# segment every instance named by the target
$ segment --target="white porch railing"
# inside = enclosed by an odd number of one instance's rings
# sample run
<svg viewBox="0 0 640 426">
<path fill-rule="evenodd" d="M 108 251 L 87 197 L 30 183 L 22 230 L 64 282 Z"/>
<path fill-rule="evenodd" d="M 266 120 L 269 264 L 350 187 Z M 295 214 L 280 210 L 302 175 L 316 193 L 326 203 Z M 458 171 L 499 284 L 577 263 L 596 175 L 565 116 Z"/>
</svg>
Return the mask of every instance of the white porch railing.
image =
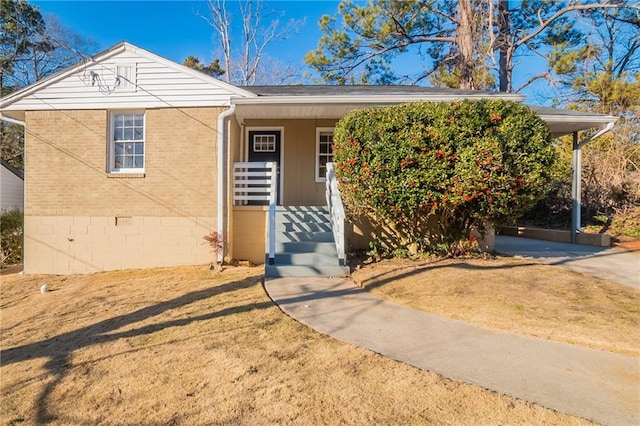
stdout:
<svg viewBox="0 0 640 426">
<path fill-rule="evenodd" d="M 261 201 L 269 206 L 268 213 L 267 236 L 267 259 L 269 264 L 273 264 L 275 259 L 275 216 L 277 197 L 277 163 L 273 162 L 235 162 L 233 168 L 233 199 L 234 205 L 245 205 L 252 201 L 257 202 Z"/>
<path fill-rule="evenodd" d="M 345 245 L 345 211 L 334 170 L 334 163 L 326 163 L 326 200 L 329 211 L 332 227 L 334 237 L 340 266 L 346 266 Z"/>
</svg>

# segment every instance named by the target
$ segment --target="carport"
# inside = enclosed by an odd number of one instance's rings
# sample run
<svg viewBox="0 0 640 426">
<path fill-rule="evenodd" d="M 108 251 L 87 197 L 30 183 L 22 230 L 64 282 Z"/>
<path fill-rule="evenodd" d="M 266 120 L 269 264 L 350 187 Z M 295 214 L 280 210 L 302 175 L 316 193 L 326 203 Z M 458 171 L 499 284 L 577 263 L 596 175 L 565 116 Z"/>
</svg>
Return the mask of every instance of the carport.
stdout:
<svg viewBox="0 0 640 426">
<path fill-rule="evenodd" d="M 554 138 L 570 134 L 573 138 L 572 149 L 573 153 L 572 158 L 572 209 L 571 242 L 576 244 L 578 233 L 582 232 L 581 225 L 581 194 L 582 154 L 581 150 L 583 146 L 612 130 L 618 117 L 593 113 L 560 109 L 540 106 L 530 106 L 541 118 L 547 122 Z M 580 139 L 579 132 L 595 128 L 601 128 L 596 133 L 589 137 Z"/>
</svg>

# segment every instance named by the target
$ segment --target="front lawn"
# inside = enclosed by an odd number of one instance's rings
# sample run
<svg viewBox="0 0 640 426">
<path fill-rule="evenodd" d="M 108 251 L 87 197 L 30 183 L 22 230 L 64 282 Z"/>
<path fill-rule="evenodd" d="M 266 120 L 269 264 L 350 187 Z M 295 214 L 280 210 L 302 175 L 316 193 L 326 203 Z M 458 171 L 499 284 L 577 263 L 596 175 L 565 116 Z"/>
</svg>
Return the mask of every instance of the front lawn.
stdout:
<svg viewBox="0 0 640 426">
<path fill-rule="evenodd" d="M 353 274 L 356 282 L 376 295 L 413 308 L 513 333 L 580 345 L 640 357 L 640 291 L 615 283 L 551 266 L 539 264 L 526 260 L 500 257 L 495 259 L 462 259 L 428 262 L 386 261 L 365 266 Z"/>
<path fill-rule="evenodd" d="M 1 378 L 2 424 L 194 425 L 335 424 L 587 424 L 582 420 L 417 369 L 318 334 L 283 314 L 266 296 L 261 284 L 263 268 L 230 268 L 219 274 L 204 267 L 154 269 L 67 276 L 3 276 L 1 289 L 2 331 Z M 46 283 L 51 291 L 41 294 L 39 288 Z"/>
</svg>

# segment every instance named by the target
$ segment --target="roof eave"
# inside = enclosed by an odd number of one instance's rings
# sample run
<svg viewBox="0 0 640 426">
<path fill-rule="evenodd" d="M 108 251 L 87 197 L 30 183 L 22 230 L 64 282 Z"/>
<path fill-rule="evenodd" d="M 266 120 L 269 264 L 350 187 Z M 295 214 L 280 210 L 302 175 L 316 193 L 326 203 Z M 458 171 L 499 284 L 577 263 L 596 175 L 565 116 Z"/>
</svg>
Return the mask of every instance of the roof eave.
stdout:
<svg viewBox="0 0 640 426">
<path fill-rule="evenodd" d="M 437 95 L 427 94 L 381 95 L 330 96 L 312 96 L 308 95 L 292 96 L 261 96 L 249 98 L 237 98 L 232 100 L 232 103 L 239 105 L 293 105 L 297 104 L 301 105 L 308 104 L 349 104 L 380 105 L 422 101 L 428 101 L 435 102 L 468 99 L 475 99 L 498 98 L 507 100 L 520 101 L 524 101 L 524 96 L 516 94 L 512 94 L 498 93 L 494 94 L 484 93 L 480 94 L 443 94 Z"/>
<path fill-rule="evenodd" d="M 582 116 L 570 115 L 550 115 L 540 114 L 539 116 L 547 123 L 552 133 L 553 137 L 560 137 L 569 134 L 603 126 L 617 121 L 617 117 L 604 115 L 602 116 L 586 115 Z"/>
<path fill-rule="evenodd" d="M 606 124 L 612 122 L 616 122 L 618 119 L 618 117 L 606 115 L 599 116 L 590 114 L 582 116 L 572 115 L 560 115 L 556 114 L 552 115 L 539 114 L 539 117 L 548 122 L 572 122 L 590 124 L 588 123 L 601 124 Z"/>
</svg>

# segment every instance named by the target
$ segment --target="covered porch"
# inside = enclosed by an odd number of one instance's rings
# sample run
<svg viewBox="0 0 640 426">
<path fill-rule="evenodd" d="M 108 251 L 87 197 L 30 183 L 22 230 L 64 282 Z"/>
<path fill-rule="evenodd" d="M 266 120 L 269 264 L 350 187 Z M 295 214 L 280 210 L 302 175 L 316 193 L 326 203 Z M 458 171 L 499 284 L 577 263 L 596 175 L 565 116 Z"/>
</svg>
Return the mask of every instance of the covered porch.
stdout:
<svg viewBox="0 0 640 426">
<path fill-rule="evenodd" d="M 346 265 L 345 214 L 333 168 L 333 163 L 327 163 L 327 179 L 325 185 L 325 204 L 318 206 L 305 205 L 293 206 L 277 205 L 277 184 L 278 168 L 276 162 L 235 162 L 233 166 L 233 232 L 234 242 L 232 246 L 235 253 L 247 253 L 256 264 L 264 260 L 266 277 L 297 276 L 346 276 L 350 272 Z"/>
<path fill-rule="evenodd" d="M 250 88 L 259 96 L 232 100 L 234 110 L 229 119 L 227 134 L 226 211 L 227 256 L 236 259 L 246 259 L 256 263 L 275 261 L 277 239 L 270 240 L 269 235 L 276 235 L 276 227 L 303 225 L 278 225 L 285 217 L 276 213 L 304 209 L 326 207 L 321 213 L 331 216 L 331 196 L 327 190 L 326 165 L 332 161 L 333 129 L 337 121 L 351 110 L 391 105 L 405 102 L 497 98 L 522 101 L 523 96 L 511 94 L 474 92 L 413 87 L 329 86 L 270 86 Z M 579 205 L 579 180 L 580 172 L 579 155 L 581 146 L 586 142 L 579 139 L 579 131 L 595 128 L 609 128 L 617 118 L 596 114 L 533 106 L 534 111 L 548 124 L 554 137 L 570 134 L 574 137 L 574 204 Z M 343 229 L 339 233 L 345 247 L 348 240 L 364 236 L 351 224 L 344 225 L 344 220 L 332 219 L 330 223 L 342 223 Z M 247 185 L 257 185 L 257 179 L 266 187 L 263 194 L 246 192 Z M 574 235 L 580 231 L 579 221 L 574 222 Z M 317 212 L 312 214 L 300 213 L 299 217 L 318 216 Z M 286 246 L 278 245 L 278 249 L 294 247 L 290 243 Z M 259 176 L 247 173 L 263 173 Z M 266 197 L 257 200 L 251 197 Z M 338 265 L 345 261 L 339 258 Z M 303 241 L 282 241 L 288 243 Z"/>
</svg>

